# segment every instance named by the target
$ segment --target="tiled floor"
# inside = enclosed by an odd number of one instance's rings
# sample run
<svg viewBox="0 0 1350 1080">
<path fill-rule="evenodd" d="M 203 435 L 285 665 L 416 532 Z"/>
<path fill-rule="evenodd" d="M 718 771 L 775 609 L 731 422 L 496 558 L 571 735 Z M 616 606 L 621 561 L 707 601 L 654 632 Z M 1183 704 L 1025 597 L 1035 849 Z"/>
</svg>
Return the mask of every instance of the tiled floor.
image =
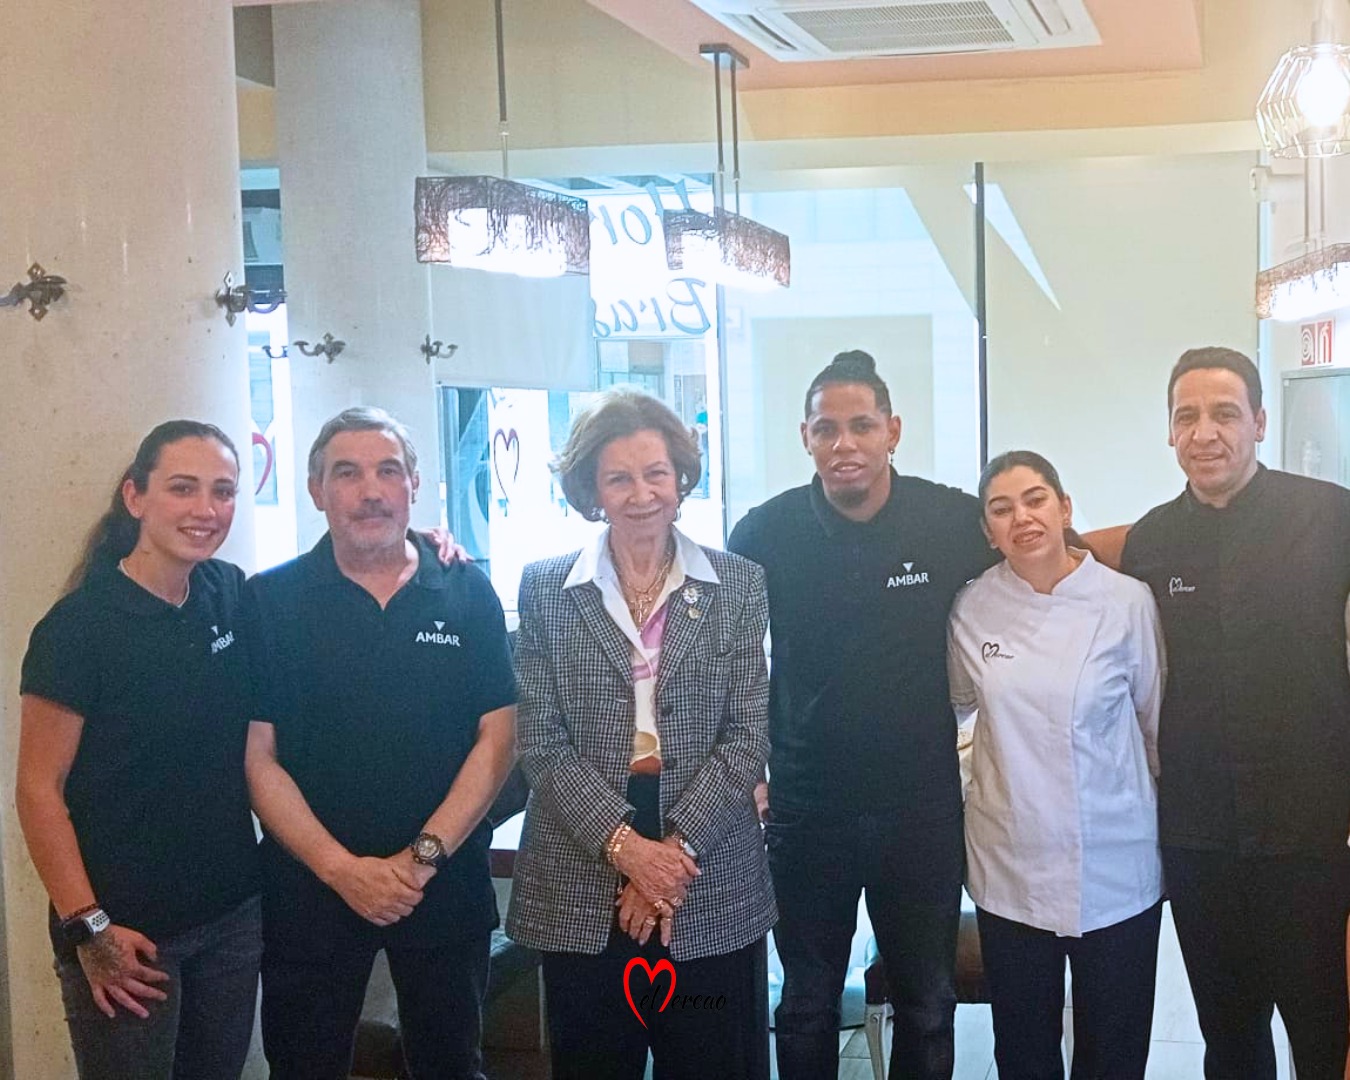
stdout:
<svg viewBox="0 0 1350 1080">
<path fill-rule="evenodd" d="M 1147 1080 L 1198 1080 L 1202 1077 L 1203 1045 L 1169 910 L 1165 907 L 1160 948 L 1152 1043 Z M 994 1065 L 992 1027 L 988 1005 L 960 1005 L 956 1016 L 956 1067 L 953 1080 L 996 1080 L 997 1071 Z M 487 1075 L 494 1080 L 547 1080 L 548 1070 L 542 1055 L 500 1051 L 487 1054 Z M 873 1080 L 864 1031 L 860 1028 L 840 1032 L 840 1080 Z M 1277 1015 L 1273 1026 L 1277 1049 L 1279 1080 L 1289 1080 L 1287 1038 Z M 865 942 L 870 930 L 864 911 L 860 911 L 859 942 Z"/>
</svg>

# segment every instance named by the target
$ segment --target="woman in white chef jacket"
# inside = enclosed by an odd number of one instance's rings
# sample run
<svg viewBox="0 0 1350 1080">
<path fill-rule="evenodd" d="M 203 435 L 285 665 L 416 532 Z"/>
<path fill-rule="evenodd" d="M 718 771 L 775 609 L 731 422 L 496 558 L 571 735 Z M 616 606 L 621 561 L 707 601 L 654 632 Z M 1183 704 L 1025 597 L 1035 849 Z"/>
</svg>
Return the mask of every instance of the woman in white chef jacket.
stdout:
<svg viewBox="0 0 1350 1080">
<path fill-rule="evenodd" d="M 953 702 L 965 726 L 974 717 L 966 808 L 968 890 L 977 907 L 985 971 L 991 998 L 999 1080 L 1063 1078 L 1060 1054 L 1066 958 L 1073 974 L 1074 1080 L 1143 1078 L 1150 1039 L 1162 890 L 1156 811 L 1156 738 L 1164 665 L 1157 609 L 1148 587 L 1097 563 L 1089 552 L 1068 545 L 1072 506 L 1052 465 L 1033 451 L 1011 451 L 989 462 L 979 481 L 986 535 L 1006 559 L 965 587 L 952 608 L 948 656 Z"/>
</svg>

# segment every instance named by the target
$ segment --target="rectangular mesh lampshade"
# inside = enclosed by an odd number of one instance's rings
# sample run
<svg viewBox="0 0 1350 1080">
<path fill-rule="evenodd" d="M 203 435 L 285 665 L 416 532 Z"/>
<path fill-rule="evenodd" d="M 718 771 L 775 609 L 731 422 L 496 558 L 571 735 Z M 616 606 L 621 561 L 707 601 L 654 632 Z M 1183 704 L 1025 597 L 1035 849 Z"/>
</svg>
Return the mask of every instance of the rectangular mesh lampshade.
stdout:
<svg viewBox="0 0 1350 1080">
<path fill-rule="evenodd" d="M 707 214 L 692 210 L 664 210 L 662 217 L 668 269 L 685 271 L 726 286 L 756 289 L 790 285 L 790 244 L 788 236 L 748 218 L 723 210 Z"/>
<path fill-rule="evenodd" d="M 415 193 L 415 232 L 417 261 L 537 277 L 589 272 L 590 224 L 588 204 L 582 199 L 491 176 L 417 177 Z"/>
<path fill-rule="evenodd" d="M 1260 318 L 1281 321 L 1295 321 L 1350 306 L 1350 244 L 1335 244 L 1301 257 L 1260 272 L 1257 277 L 1257 313 Z"/>
</svg>

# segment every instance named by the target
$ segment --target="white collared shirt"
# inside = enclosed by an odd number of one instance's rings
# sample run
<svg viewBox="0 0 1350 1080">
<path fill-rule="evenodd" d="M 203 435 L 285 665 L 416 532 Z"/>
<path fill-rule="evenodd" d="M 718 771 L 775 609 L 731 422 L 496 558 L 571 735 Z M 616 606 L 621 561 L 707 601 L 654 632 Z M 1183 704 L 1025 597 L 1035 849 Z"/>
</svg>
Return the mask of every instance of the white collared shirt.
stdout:
<svg viewBox="0 0 1350 1080">
<path fill-rule="evenodd" d="M 661 756 L 655 701 L 656 678 L 659 664 L 660 641 L 645 642 L 625 600 L 609 548 L 607 527 L 590 545 L 582 549 L 562 587 L 566 590 L 593 581 L 600 590 L 605 610 L 630 643 L 635 704 L 634 762 L 644 758 Z M 649 622 L 659 613 L 669 597 L 689 579 L 716 584 L 719 580 L 704 551 L 677 529 L 672 528 L 676 550 L 670 569 L 653 606 Z"/>
<path fill-rule="evenodd" d="M 954 602 L 949 630 L 948 662 L 953 702 L 961 719 L 977 715 L 970 747 L 966 821 L 968 891 L 977 905 L 1002 917 L 1071 937 L 1116 924 L 1151 907 L 1163 895 L 1157 820 L 1157 731 L 1164 671 L 1162 635 L 1155 602 L 1147 587 L 1096 562 L 1088 552 L 1081 563 L 1047 595 L 1038 593 L 1003 562 L 967 586 Z"/>
</svg>

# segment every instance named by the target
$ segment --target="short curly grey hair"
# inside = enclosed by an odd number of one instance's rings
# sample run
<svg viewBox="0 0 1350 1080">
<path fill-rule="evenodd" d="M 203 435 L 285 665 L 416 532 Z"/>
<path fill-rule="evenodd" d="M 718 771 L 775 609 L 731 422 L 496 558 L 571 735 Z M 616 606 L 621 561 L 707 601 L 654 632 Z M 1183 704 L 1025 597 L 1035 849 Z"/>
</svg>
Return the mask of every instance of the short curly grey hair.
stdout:
<svg viewBox="0 0 1350 1080">
<path fill-rule="evenodd" d="M 655 431 L 663 437 L 676 475 L 678 494 L 681 502 L 697 484 L 701 475 L 701 462 L 698 438 L 669 407 L 655 397 L 631 387 L 621 386 L 606 391 L 574 420 L 566 444 L 551 466 L 569 503 L 588 521 L 600 520 L 597 474 L 600 454 L 610 442 L 644 431 Z"/>
</svg>

